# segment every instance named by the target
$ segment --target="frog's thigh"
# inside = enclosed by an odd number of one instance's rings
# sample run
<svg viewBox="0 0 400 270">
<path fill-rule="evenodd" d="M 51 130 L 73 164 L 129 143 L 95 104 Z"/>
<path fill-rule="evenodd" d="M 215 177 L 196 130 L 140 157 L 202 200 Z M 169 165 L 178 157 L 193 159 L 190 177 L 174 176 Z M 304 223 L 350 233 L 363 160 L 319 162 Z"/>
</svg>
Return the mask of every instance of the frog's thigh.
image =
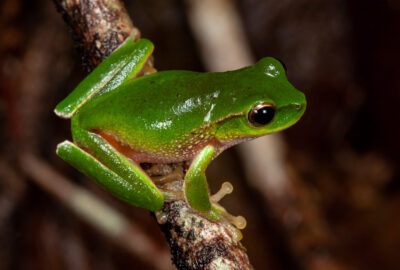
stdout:
<svg viewBox="0 0 400 270">
<path fill-rule="evenodd" d="M 184 188 L 186 199 L 190 206 L 194 209 L 201 212 L 205 212 L 211 210 L 211 205 L 208 190 L 207 180 L 205 175 L 205 171 L 214 156 L 216 151 L 213 146 L 209 145 L 204 148 L 196 157 L 193 161 L 185 177 Z"/>
<path fill-rule="evenodd" d="M 125 157 L 119 153 L 103 139 L 98 135 L 83 131 L 81 135 L 83 145 L 92 150 L 96 158 L 83 150 L 71 142 L 65 142 L 59 145 L 57 152 L 59 156 L 84 173 L 97 182 L 117 197 L 133 205 L 145 208 L 153 211 L 158 210 L 163 206 L 164 199 L 161 193 L 142 169 L 132 163 Z"/>
</svg>

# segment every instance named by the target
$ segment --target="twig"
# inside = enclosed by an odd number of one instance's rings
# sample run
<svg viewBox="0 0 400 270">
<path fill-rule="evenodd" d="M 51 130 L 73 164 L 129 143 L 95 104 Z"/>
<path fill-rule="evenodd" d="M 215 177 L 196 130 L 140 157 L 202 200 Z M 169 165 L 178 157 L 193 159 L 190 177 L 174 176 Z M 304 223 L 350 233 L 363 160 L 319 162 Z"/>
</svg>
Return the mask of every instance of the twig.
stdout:
<svg viewBox="0 0 400 270">
<path fill-rule="evenodd" d="M 101 62 L 106 57 L 114 51 L 128 36 L 132 36 L 136 40 L 140 38 L 140 32 L 133 25 L 124 7 L 119 0 L 53 0 L 57 7 L 58 11 L 62 14 L 65 21 L 70 27 L 73 33 L 74 43 L 82 57 L 83 64 L 89 72 Z"/>
<path fill-rule="evenodd" d="M 230 224 L 210 222 L 196 212 L 192 211 L 185 201 L 166 202 L 162 210 L 158 212 L 158 217 L 162 216 L 162 228 L 170 245 L 173 260 L 179 269 L 252 269 L 244 249 L 234 234 L 228 228 Z M 119 1 L 98 0 L 94 1 L 83 0 L 69 1 L 54 0 L 69 26 L 73 28 L 75 40 L 84 58 L 84 62 L 90 70 L 94 67 L 117 47 L 131 33 L 139 33 L 131 28 L 132 24 Z M 121 15 L 121 19 L 114 18 Z M 107 25 L 100 28 L 99 25 Z M 118 25 L 124 26 L 119 29 Z"/>
<path fill-rule="evenodd" d="M 162 211 L 167 220 L 161 227 L 166 235 L 170 245 L 173 256 L 173 260 L 178 269 L 189 269 L 198 270 L 202 269 L 213 270 L 225 269 L 230 270 L 241 270 L 254 269 L 249 261 L 245 249 L 239 241 L 235 240 L 235 233 L 229 228 L 230 224 L 225 224 L 222 222 L 213 222 L 191 210 L 184 201 L 177 201 L 170 203 L 166 203 Z"/>
</svg>

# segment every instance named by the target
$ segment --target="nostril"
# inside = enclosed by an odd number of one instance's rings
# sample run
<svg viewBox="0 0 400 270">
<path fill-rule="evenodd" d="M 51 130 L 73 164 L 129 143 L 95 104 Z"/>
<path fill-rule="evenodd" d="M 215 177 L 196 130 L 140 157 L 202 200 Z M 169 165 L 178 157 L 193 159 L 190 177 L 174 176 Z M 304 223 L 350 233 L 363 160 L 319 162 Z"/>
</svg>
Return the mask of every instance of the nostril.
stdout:
<svg viewBox="0 0 400 270">
<path fill-rule="evenodd" d="M 302 107 L 302 105 L 300 104 L 295 104 L 295 108 L 298 110 L 300 110 Z"/>
</svg>

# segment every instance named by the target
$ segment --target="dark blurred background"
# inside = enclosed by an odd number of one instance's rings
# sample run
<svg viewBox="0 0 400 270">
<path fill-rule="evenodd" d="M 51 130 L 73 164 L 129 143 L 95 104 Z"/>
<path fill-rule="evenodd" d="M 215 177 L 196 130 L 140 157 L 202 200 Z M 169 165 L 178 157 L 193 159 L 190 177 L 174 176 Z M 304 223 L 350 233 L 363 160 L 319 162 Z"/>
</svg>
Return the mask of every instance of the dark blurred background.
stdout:
<svg viewBox="0 0 400 270">
<path fill-rule="evenodd" d="M 246 31 L 246 37 L 256 58 L 273 56 L 283 60 L 288 68 L 288 77 L 295 86 L 305 92 L 308 102 L 307 112 L 298 124 L 283 132 L 286 148 L 286 162 L 292 173 L 293 185 L 301 214 L 289 228 L 273 213 L 275 205 L 266 203 L 258 190 L 247 183 L 236 148 L 226 151 L 213 163 L 208 172 L 212 190 L 216 190 L 224 177 L 233 182 L 236 191 L 222 202 L 229 209 L 246 217 L 249 223 L 242 240 L 256 269 L 400 269 L 400 176 L 399 172 L 400 132 L 399 123 L 400 91 L 400 2 L 396 0 L 366 0 L 362 1 L 340 0 L 237 0 L 236 4 Z M 0 269 L 152 269 L 137 257 L 94 229 L 37 184 L 18 161 L 19 153 L 31 152 L 47 162 L 52 168 L 71 179 L 76 184 L 91 191 L 142 229 L 149 239 L 161 247 L 166 246 L 164 237 L 148 211 L 130 206 L 116 200 L 56 156 L 56 144 L 70 137 L 69 122 L 55 117 L 53 109 L 85 76 L 80 57 L 74 49 L 71 34 L 51 1 L 3 0 L 0 4 L 0 214 Z M 155 65 L 158 70 L 175 69 L 204 70 L 198 47 L 189 26 L 185 3 L 177 0 L 134 0 L 125 3 L 132 20 L 143 36 L 155 42 Z"/>
</svg>

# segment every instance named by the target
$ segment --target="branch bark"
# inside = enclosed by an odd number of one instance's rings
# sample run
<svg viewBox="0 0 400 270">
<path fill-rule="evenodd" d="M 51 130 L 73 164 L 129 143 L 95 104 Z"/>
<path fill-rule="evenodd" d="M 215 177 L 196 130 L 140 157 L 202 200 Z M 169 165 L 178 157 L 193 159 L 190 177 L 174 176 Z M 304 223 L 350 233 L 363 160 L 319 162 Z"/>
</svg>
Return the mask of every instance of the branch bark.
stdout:
<svg viewBox="0 0 400 270">
<path fill-rule="evenodd" d="M 222 222 L 212 222 L 192 210 L 184 200 L 166 202 L 162 210 L 158 211 L 157 218 L 170 246 L 174 262 L 178 269 L 225 269 L 238 270 L 253 269 L 248 259 L 245 249 L 239 241 L 235 231 L 231 229 L 232 225 Z M 84 65 L 89 72 L 115 49 L 130 35 L 136 40 L 140 35 L 138 30 L 134 27 L 121 2 L 117 0 L 54 0 L 59 11 L 72 30 L 75 43 L 82 57 Z"/>
<path fill-rule="evenodd" d="M 123 5 L 119 0 L 54 0 L 58 11 L 61 13 L 65 21 L 70 28 L 73 34 L 74 43 L 82 58 L 82 63 L 88 72 L 94 69 L 99 63 L 116 49 L 128 36 L 132 36 L 136 40 L 140 38 L 140 33 L 138 29 L 133 26 L 132 22 Z"/>
<path fill-rule="evenodd" d="M 165 223 L 160 225 L 167 238 L 173 257 L 173 261 L 178 269 L 189 269 L 198 270 L 202 269 L 213 270 L 225 269 L 234 270 L 241 270 L 254 269 L 250 263 L 244 247 L 237 239 L 235 232 L 230 229 L 232 225 L 221 222 L 214 222 L 209 220 L 190 209 L 185 201 L 174 201 L 176 202 L 166 203 L 161 211 L 165 217 Z"/>
</svg>

